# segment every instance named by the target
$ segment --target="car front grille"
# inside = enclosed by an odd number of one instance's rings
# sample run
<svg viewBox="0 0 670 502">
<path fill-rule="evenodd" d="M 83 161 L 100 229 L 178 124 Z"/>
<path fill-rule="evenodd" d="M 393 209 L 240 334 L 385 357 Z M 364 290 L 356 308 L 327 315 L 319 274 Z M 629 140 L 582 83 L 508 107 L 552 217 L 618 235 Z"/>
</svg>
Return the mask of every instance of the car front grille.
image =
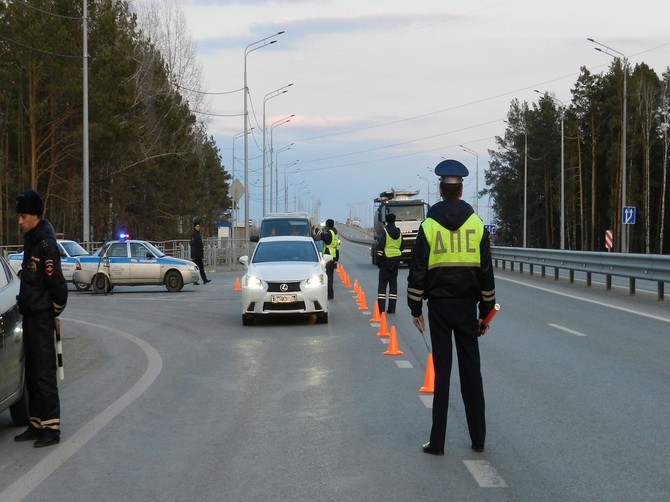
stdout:
<svg viewBox="0 0 670 502">
<path fill-rule="evenodd" d="M 300 282 L 268 282 L 268 292 L 275 293 L 300 292 Z M 288 289 L 282 290 L 281 287 L 284 283 Z"/>
</svg>

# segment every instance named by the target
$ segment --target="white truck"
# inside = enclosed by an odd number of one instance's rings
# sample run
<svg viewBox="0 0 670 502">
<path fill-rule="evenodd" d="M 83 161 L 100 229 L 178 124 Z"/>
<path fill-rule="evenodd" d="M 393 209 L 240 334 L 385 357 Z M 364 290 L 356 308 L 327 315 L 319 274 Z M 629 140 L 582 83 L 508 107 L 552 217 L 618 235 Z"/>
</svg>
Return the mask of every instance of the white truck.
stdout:
<svg viewBox="0 0 670 502">
<path fill-rule="evenodd" d="M 420 191 L 401 191 L 393 189 L 381 193 L 374 201 L 377 205 L 374 220 L 375 236 L 371 248 L 372 265 L 376 265 L 377 255 L 377 244 L 386 224 L 386 214 L 393 213 L 396 217 L 395 225 L 400 229 L 404 244 L 402 254 L 403 261 L 407 263 L 412 251 L 420 225 L 425 218 L 427 205 L 424 200 L 414 198 Z"/>
</svg>

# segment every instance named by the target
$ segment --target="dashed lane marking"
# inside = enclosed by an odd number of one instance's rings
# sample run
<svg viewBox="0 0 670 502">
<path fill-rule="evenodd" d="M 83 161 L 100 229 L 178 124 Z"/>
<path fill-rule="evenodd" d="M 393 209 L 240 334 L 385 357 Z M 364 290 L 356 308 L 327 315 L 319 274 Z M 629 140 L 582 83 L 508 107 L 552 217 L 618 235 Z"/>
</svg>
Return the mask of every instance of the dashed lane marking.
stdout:
<svg viewBox="0 0 670 502">
<path fill-rule="evenodd" d="M 588 336 L 585 334 L 571 329 L 555 324 L 549 323 L 548 326 L 555 328 L 574 335 L 577 336 L 584 337 Z"/>
<path fill-rule="evenodd" d="M 419 394 L 419 398 L 427 409 L 432 409 L 433 401 L 433 395 L 431 394 Z"/>
<path fill-rule="evenodd" d="M 413 366 L 410 361 L 404 360 L 395 360 L 395 362 L 399 368 L 404 368 L 402 369 L 409 368 L 413 368 Z"/>
<path fill-rule="evenodd" d="M 481 460 L 463 460 L 464 463 L 471 474 L 480 487 L 485 488 L 506 488 L 507 485 L 503 478 L 498 474 L 489 461 Z"/>
</svg>

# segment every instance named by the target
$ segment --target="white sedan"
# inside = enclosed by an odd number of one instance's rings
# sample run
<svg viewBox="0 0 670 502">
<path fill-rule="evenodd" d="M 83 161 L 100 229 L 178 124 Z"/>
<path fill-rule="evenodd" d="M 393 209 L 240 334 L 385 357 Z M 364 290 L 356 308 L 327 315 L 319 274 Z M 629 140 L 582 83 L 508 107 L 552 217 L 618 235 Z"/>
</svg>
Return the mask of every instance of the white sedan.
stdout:
<svg viewBox="0 0 670 502">
<path fill-rule="evenodd" d="M 287 237 L 269 237 L 260 239 L 251 258 L 243 256 L 238 260 L 248 268 L 241 282 L 243 325 L 252 325 L 257 317 L 275 315 L 316 315 L 317 323 L 328 323 L 327 277 L 324 265 L 333 258 L 328 255 L 322 255 L 318 252 L 314 240 L 310 237 L 285 236 Z"/>
</svg>

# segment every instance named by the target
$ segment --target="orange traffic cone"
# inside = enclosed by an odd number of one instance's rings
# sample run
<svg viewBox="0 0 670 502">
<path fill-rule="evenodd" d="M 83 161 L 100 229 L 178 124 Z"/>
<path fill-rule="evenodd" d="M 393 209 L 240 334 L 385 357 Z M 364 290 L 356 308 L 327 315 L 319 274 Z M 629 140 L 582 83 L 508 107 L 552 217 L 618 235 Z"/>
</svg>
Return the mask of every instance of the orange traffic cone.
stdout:
<svg viewBox="0 0 670 502">
<path fill-rule="evenodd" d="M 426 368 L 423 386 L 419 389 L 419 393 L 434 393 L 434 382 L 435 376 L 434 371 L 433 358 L 431 353 L 429 353 L 427 359 Z"/>
<path fill-rule="evenodd" d="M 391 326 L 390 337 L 388 349 L 387 351 L 383 352 L 383 355 L 395 356 L 396 355 L 401 355 L 404 353 L 398 349 L 398 345 L 396 333 L 395 326 Z"/>
<path fill-rule="evenodd" d="M 239 278 L 236 278 L 235 283 L 234 291 L 238 292 L 241 291 L 241 287 Z"/>
<path fill-rule="evenodd" d="M 370 322 L 380 322 L 381 320 L 381 316 L 380 314 L 378 302 L 375 301 L 374 305 L 373 314 Z"/>
<path fill-rule="evenodd" d="M 368 310 L 368 307 L 367 307 L 364 293 L 362 289 L 360 289 L 359 298 L 359 310 L 363 310 L 364 311 Z"/>
<path fill-rule="evenodd" d="M 360 288 L 357 279 L 354 282 L 353 290 L 353 294 L 356 295 L 358 295 Z"/>
<path fill-rule="evenodd" d="M 345 274 L 345 288 L 349 289 L 351 288 L 351 284 L 349 275 L 347 274 Z"/>
<path fill-rule="evenodd" d="M 382 312 L 381 315 L 380 328 L 378 333 L 377 334 L 378 337 L 389 337 L 389 333 L 388 330 L 386 317 L 385 312 Z"/>
</svg>

